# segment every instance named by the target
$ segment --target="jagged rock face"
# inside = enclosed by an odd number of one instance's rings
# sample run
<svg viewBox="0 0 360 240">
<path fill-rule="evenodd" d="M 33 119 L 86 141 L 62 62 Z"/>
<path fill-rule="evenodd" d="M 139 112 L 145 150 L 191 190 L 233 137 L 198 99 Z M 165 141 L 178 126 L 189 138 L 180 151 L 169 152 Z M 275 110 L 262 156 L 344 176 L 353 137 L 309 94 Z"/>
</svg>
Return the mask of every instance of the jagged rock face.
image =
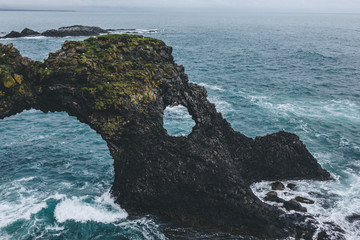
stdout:
<svg viewBox="0 0 360 240">
<path fill-rule="evenodd" d="M 306 217 L 298 215 L 286 215 L 282 210 L 259 201 L 250 189 L 250 183 L 261 180 L 302 179 L 330 180 L 329 172 L 323 170 L 296 135 L 289 133 L 281 132 L 253 139 L 233 130 L 230 125 L 207 99 L 206 89 L 189 82 L 183 67 L 175 64 L 171 55 L 172 49 L 161 41 L 140 36 L 122 35 L 106 35 L 77 42 L 73 41 L 65 42 L 61 50 L 50 54 L 45 62 L 35 62 L 21 56 L 12 45 L 0 45 L 0 119 L 33 108 L 46 112 L 51 111 L 65 111 L 96 130 L 106 142 L 114 159 L 115 177 L 112 192 L 116 199 L 129 213 L 138 214 L 149 213 L 167 217 L 174 222 L 195 226 L 220 228 L 244 234 L 276 238 L 288 236 L 305 237 L 312 236 L 315 230 L 311 225 L 312 220 L 303 225 Z M 169 136 L 163 126 L 163 112 L 166 107 L 173 104 L 180 104 L 186 107 L 196 124 L 191 134 L 186 137 L 177 137 Z"/>
<path fill-rule="evenodd" d="M 39 35 L 40 33 L 28 28 L 26 28 L 22 30 L 21 33 L 22 36 L 32 36 Z"/>
<path fill-rule="evenodd" d="M 93 36 L 98 35 L 101 33 L 106 33 L 107 31 L 99 27 L 90 26 L 74 25 L 75 26 L 62 27 L 58 29 L 54 29 L 48 30 L 42 33 L 43 36 L 55 37 L 74 36 Z"/>
</svg>

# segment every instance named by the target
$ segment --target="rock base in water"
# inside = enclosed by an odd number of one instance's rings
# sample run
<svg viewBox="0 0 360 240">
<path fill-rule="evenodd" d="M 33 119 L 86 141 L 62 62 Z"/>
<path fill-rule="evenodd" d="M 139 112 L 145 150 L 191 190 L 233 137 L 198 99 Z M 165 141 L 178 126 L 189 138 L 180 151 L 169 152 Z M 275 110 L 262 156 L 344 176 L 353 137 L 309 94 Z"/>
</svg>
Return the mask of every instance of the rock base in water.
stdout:
<svg viewBox="0 0 360 240">
<path fill-rule="evenodd" d="M 285 214 L 283 210 L 263 203 L 251 191 L 250 184 L 262 180 L 302 179 L 329 180 L 331 175 L 321 167 L 295 134 L 280 132 L 253 139 L 233 130 L 230 125 L 207 99 L 207 94 L 205 88 L 189 82 L 183 67 L 175 64 L 171 55 L 172 49 L 159 40 L 140 36 L 124 35 L 104 35 L 82 41 L 66 41 L 59 51 L 49 54 L 49 58 L 43 62 L 33 61 L 24 57 L 11 45 L 0 45 L 0 119 L 33 108 L 46 112 L 53 111 L 65 111 L 97 131 L 107 143 L 114 161 L 115 174 L 112 192 L 117 202 L 131 214 L 154 214 L 165 217 L 176 223 L 189 226 L 220 229 L 242 234 L 270 238 L 281 238 L 291 236 L 311 236 L 315 231 L 310 223 L 306 224 L 306 216 L 295 214 Z M 177 137 L 169 136 L 163 126 L 163 115 L 165 107 L 176 104 L 186 107 L 196 124 L 188 137 Z"/>
</svg>

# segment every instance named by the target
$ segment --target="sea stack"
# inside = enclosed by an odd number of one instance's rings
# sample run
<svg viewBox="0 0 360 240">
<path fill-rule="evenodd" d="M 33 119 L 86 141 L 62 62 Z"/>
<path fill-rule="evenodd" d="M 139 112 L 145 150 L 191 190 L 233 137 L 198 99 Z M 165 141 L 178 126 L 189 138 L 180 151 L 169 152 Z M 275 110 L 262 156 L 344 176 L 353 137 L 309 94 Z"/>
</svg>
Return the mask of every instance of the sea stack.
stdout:
<svg viewBox="0 0 360 240">
<path fill-rule="evenodd" d="M 81 41 L 66 41 L 59 51 L 49 54 L 49 58 L 42 62 L 35 61 L 21 56 L 18 50 L 11 45 L 0 45 L 0 119 L 19 113 L 27 109 L 33 108 L 45 112 L 64 111 L 90 126 L 106 141 L 114 161 L 115 175 L 112 192 L 117 202 L 131 214 L 153 214 L 164 217 L 175 223 L 188 226 L 219 229 L 247 235 L 269 238 L 282 238 L 291 236 L 297 238 L 311 238 L 316 230 L 313 226 L 315 220 L 299 213 L 288 214 L 279 208 L 264 203 L 251 192 L 250 185 L 256 181 L 263 180 L 273 181 L 291 179 L 330 180 L 330 174 L 320 166 L 296 134 L 280 132 L 253 139 L 233 130 L 231 126 L 207 99 L 207 93 L 205 88 L 189 82 L 183 66 L 176 65 L 173 59 L 171 47 L 167 46 L 161 40 L 135 35 L 104 35 Z M 180 104 L 187 108 L 196 124 L 188 136 L 175 137 L 168 135 L 163 126 L 163 113 L 166 106 Z"/>
</svg>

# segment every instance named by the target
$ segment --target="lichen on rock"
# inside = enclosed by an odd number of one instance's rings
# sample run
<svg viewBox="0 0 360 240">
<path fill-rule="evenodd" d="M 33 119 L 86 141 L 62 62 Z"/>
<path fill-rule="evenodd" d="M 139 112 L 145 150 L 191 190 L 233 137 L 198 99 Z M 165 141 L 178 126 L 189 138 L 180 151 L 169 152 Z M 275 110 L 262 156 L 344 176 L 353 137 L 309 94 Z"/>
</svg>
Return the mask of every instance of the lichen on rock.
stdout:
<svg viewBox="0 0 360 240">
<path fill-rule="evenodd" d="M 207 99 L 207 94 L 205 88 L 189 82 L 183 67 L 175 64 L 172 55 L 172 48 L 165 45 L 162 41 L 137 35 L 104 35 L 80 41 L 66 41 L 58 52 L 48 54 L 49 58 L 42 62 L 33 61 L 24 57 L 11 45 L 0 45 L 0 67 L 1 71 L 0 98 L 0 119 L 33 108 L 46 112 L 51 111 L 65 111 L 96 130 L 107 143 L 114 161 L 115 175 L 112 192 L 117 202 L 131 214 L 154 214 L 165 217 L 176 223 L 198 227 L 219 228 L 238 233 L 270 238 L 294 237 L 305 238 L 315 233 L 313 225 L 316 221 L 299 214 L 285 214 L 283 210 L 263 203 L 250 191 L 250 186 L 253 182 L 261 180 L 305 179 L 326 180 L 330 179 L 330 174 L 321 167 L 295 134 L 281 132 L 253 139 L 233 130 L 230 125 Z M 177 104 L 185 106 L 196 123 L 191 133 L 185 137 L 177 137 L 169 136 L 163 126 L 163 112 L 166 106 Z"/>
</svg>

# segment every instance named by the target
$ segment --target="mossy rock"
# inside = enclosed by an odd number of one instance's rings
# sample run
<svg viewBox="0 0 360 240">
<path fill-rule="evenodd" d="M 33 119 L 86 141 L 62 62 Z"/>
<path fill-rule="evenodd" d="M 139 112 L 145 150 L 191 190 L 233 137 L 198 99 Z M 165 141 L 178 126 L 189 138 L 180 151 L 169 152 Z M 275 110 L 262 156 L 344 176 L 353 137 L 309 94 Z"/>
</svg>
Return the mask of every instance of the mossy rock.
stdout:
<svg viewBox="0 0 360 240">
<path fill-rule="evenodd" d="M 2 78 L 2 82 L 5 88 L 11 88 L 14 84 L 15 86 L 16 82 L 14 78 L 9 74 L 7 75 Z"/>
</svg>

